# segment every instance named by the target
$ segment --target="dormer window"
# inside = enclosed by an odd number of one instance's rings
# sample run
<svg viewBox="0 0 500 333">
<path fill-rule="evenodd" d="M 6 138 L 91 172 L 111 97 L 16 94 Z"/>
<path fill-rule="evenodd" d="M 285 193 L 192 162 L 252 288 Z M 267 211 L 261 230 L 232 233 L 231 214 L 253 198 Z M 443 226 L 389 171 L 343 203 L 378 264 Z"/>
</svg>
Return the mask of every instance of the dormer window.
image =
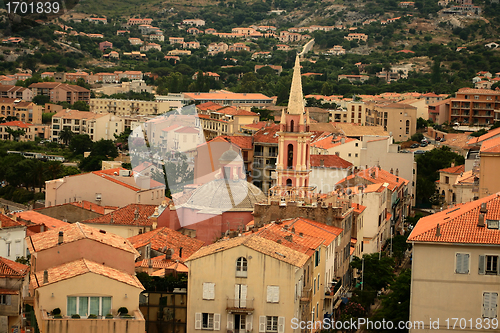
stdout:
<svg viewBox="0 0 500 333">
<path fill-rule="evenodd" d="M 487 228 L 490 229 L 499 229 L 499 220 L 487 220 Z"/>
<path fill-rule="evenodd" d="M 243 257 L 239 257 L 237 260 L 236 265 L 236 277 L 247 277 L 247 259 Z"/>
</svg>

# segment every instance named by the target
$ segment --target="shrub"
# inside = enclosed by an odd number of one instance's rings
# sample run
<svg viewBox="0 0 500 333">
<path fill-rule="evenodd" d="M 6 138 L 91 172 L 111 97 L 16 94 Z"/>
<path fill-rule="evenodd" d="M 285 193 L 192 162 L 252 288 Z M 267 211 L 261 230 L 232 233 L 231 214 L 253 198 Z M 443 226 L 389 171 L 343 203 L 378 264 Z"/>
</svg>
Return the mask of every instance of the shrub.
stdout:
<svg viewBox="0 0 500 333">
<path fill-rule="evenodd" d="M 97 319 L 97 315 L 93 314 L 90 314 L 88 317 L 88 319 Z"/>
<path fill-rule="evenodd" d="M 61 312 L 60 308 L 56 308 L 52 310 L 52 314 L 55 315 L 60 315 L 61 313 Z"/>
<path fill-rule="evenodd" d="M 118 313 L 121 315 L 125 315 L 128 314 L 128 309 L 125 307 L 121 307 L 118 309 Z"/>
<path fill-rule="evenodd" d="M 79 314 L 73 314 L 71 317 L 71 318 L 76 319 L 77 319 L 81 318 Z"/>
<path fill-rule="evenodd" d="M 106 319 L 113 319 L 114 318 L 112 314 L 111 313 L 107 313 L 109 314 L 106 314 L 105 318 L 106 316 Z"/>
</svg>

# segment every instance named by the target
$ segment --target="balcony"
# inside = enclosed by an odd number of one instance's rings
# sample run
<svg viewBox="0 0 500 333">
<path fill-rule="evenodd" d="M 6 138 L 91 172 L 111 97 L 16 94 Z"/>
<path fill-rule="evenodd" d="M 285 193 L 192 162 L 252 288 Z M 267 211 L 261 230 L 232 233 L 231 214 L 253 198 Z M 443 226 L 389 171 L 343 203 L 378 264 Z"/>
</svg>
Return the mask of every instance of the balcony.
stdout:
<svg viewBox="0 0 500 333">
<path fill-rule="evenodd" d="M 307 303 L 311 301 L 312 297 L 312 288 L 304 288 L 301 295 L 300 300 L 300 302 Z"/>
<path fill-rule="evenodd" d="M 231 312 L 253 312 L 254 309 L 253 304 L 253 300 L 243 299 L 227 299 L 227 302 L 226 311 Z"/>
</svg>

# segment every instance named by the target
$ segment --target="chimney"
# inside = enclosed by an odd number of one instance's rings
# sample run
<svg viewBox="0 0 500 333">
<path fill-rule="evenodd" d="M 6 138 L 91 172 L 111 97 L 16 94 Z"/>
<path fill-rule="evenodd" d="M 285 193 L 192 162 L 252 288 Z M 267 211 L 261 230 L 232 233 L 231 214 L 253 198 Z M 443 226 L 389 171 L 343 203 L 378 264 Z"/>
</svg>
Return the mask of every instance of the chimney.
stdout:
<svg viewBox="0 0 500 333">
<path fill-rule="evenodd" d="M 296 228 L 292 227 L 291 232 L 294 233 L 295 233 L 295 229 Z"/>
<path fill-rule="evenodd" d="M 452 162 L 450 167 L 455 167 L 455 163 L 453 162 Z"/>
<path fill-rule="evenodd" d="M 487 210 L 486 203 L 482 203 L 480 209 L 480 213 L 485 214 L 487 213 Z"/>
<path fill-rule="evenodd" d="M 286 230 L 288 230 L 289 226 L 288 225 L 284 225 L 283 229 L 284 228 Z"/>
<path fill-rule="evenodd" d="M 42 223 L 40 226 L 40 232 L 44 232 L 45 230 L 45 225 Z"/>
<path fill-rule="evenodd" d="M 48 279 L 48 271 L 46 270 L 44 270 L 43 275 L 43 284 L 47 284 L 49 282 Z"/>
<path fill-rule="evenodd" d="M 482 212 L 481 214 L 479 214 L 478 222 L 477 226 L 480 227 L 484 227 L 485 225 L 484 220 L 485 216 Z"/>
<path fill-rule="evenodd" d="M 113 214 L 114 213 L 111 213 L 110 222 L 110 224 L 113 224 L 114 223 Z"/>
<path fill-rule="evenodd" d="M 182 258 L 182 253 L 183 247 L 180 247 L 179 250 L 179 257 Z"/>
<path fill-rule="evenodd" d="M 284 239 L 290 242 L 294 241 L 293 240 L 293 236 L 291 235 L 286 235 L 288 236 L 284 236 Z"/>
<path fill-rule="evenodd" d="M 139 212 L 137 208 L 136 208 L 134 212 L 134 220 L 138 220 L 139 216 Z"/>
<path fill-rule="evenodd" d="M 303 237 L 303 233 L 301 232 L 299 232 L 299 236 L 302 237 Z"/>
<path fill-rule="evenodd" d="M 281 238 L 280 240 L 279 238 L 276 242 L 279 244 L 283 243 L 282 242 Z"/>
<path fill-rule="evenodd" d="M 439 222 L 436 227 L 436 237 L 438 237 L 438 239 L 441 235 Z"/>
<path fill-rule="evenodd" d="M 63 231 L 59 231 L 58 238 L 58 245 L 61 245 L 63 243 L 64 237 Z"/>
<path fill-rule="evenodd" d="M 394 174 L 393 168 L 390 169 L 390 174 Z"/>
<path fill-rule="evenodd" d="M 340 141 L 341 141 L 341 144 L 344 144 L 345 143 L 345 139 L 343 136 Z"/>
<path fill-rule="evenodd" d="M 395 175 L 398 176 L 399 176 L 399 170 L 397 167 Z M 380 167 L 379 168 L 380 170 Z"/>
<path fill-rule="evenodd" d="M 171 259 L 173 254 L 173 250 L 172 249 L 168 249 L 166 252 L 166 259 Z"/>
</svg>

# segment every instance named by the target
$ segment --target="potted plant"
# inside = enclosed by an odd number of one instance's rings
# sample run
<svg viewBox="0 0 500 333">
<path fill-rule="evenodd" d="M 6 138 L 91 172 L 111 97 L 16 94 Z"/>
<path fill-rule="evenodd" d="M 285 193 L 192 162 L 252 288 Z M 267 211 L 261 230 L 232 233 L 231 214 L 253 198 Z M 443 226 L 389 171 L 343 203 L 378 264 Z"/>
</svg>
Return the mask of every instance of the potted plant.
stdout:
<svg viewBox="0 0 500 333">
<path fill-rule="evenodd" d="M 56 314 L 52 316 L 54 317 L 52 318 L 57 319 L 62 319 L 63 318 L 61 314 Z"/>
<path fill-rule="evenodd" d="M 74 314 L 70 317 L 73 319 L 80 319 L 81 318 L 79 314 Z"/>
<path fill-rule="evenodd" d="M 128 315 L 128 309 L 125 307 L 120 307 L 118 310 L 118 312 L 119 316 L 124 317 L 122 316 Z"/>
<path fill-rule="evenodd" d="M 109 314 L 106 314 L 105 318 L 108 319 L 113 319 L 114 318 L 112 314 L 111 313 L 107 313 Z"/>
<path fill-rule="evenodd" d="M 58 319 L 62 318 L 61 312 L 60 308 L 56 308 L 52 310 L 53 319 L 54 318 Z"/>
<path fill-rule="evenodd" d="M 88 317 L 88 319 L 97 319 L 97 315 L 93 314 L 90 314 Z"/>
</svg>

